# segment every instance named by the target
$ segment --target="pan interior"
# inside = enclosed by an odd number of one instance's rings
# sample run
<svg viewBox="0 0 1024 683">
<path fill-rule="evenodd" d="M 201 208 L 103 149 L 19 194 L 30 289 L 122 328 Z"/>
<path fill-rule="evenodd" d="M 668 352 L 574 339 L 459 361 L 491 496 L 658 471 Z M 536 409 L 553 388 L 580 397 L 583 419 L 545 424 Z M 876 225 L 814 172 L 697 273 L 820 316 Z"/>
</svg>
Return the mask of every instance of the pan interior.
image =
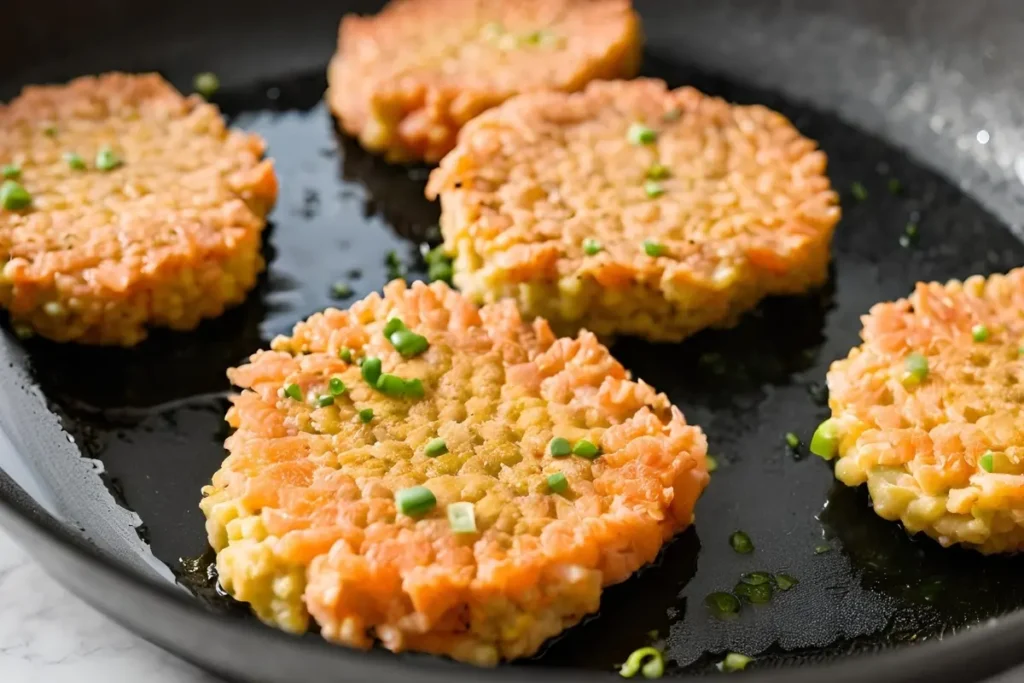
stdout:
<svg viewBox="0 0 1024 683">
<path fill-rule="evenodd" d="M 606 592 L 600 613 L 549 644 L 538 657 L 515 666 L 550 665 L 608 670 L 635 648 L 653 641 L 663 644 L 677 674 L 708 669 L 728 650 L 759 657 L 758 667 L 807 662 L 939 636 L 1024 605 L 1021 559 L 992 558 L 910 537 L 872 513 L 864 492 L 835 485 L 829 465 L 787 445 L 783 435 L 793 431 L 805 443 L 825 414 L 823 382 L 828 365 L 858 343 L 859 318 L 874 302 L 904 296 L 918 280 L 942 280 L 1009 269 L 1024 260 L 1024 247 L 992 216 L 945 180 L 916 165 L 897 149 L 828 116 L 776 96 L 648 56 L 645 73 L 744 103 L 763 103 L 784 113 L 829 154 L 831 179 L 843 197 L 844 217 L 836 233 L 832 278 L 825 289 L 807 297 L 768 300 L 733 330 L 705 332 L 680 345 L 654 345 L 636 340 L 619 341 L 612 350 L 630 370 L 670 396 L 692 422 L 703 426 L 720 466 L 698 507 L 696 526 L 667 546 L 655 566 Z M 217 594 L 210 569 L 198 493 L 222 460 L 228 387 L 224 371 L 311 313 L 333 304 L 330 285 L 341 279 L 353 287 L 353 300 L 379 288 L 388 280 L 387 256 L 394 250 L 408 266 L 408 277 L 422 277 L 421 244 L 436 243 L 437 207 L 422 198 L 427 169 L 390 167 L 338 134 L 320 98 L 325 85 L 319 73 L 223 93 L 216 100 L 240 127 L 263 134 L 280 173 L 281 193 L 267 238 L 268 272 L 245 304 L 190 334 L 157 333 L 134 350 L 79 348 L 30 339 L 26 344 L 35 377 L 85 457 L 101 460 L 108 486 L 144 523 L 139 532 L 196 597 L 233 618 L 250 618 L 246 610 Z M 800 582 L 765 605 L 746 605 L 736 619 L 716 620 L 703 605 L 707 593 L 731 589 L 745 571 L 784 572 Z M 757 549 L 750 555 L 735 554 L 727 541 L 735 530 L 747 531 Z M 918 243 L 904 248 L 899 240 L 909 222 L 919 225 Z M 849 191 L 858 182 L 867 193 L 862 200 Z"/>
</svg>

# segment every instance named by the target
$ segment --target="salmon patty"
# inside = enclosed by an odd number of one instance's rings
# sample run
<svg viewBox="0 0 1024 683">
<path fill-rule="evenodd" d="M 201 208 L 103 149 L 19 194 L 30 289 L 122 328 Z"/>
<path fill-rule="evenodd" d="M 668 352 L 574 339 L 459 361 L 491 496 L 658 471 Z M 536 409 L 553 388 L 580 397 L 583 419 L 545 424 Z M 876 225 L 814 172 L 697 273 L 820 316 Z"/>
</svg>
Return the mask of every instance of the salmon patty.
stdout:
<svg viewBox="0 0 1024 683">
<path fill-rule="evenodd" d="M 130 346 L 145 338 L 148 325 L 185 330 L 241 301 L 264 267 L 259 248 L 266 215 L 276 200 L 277 183 L 271 162 L 262 159 L 265 143 L 257 136 L 228 130 L 217 108 L 196 96 L 184 97 L 157 75 L 111 74 L 77 79 L 64 86 L 28 86 L 19 97 L 0 109 L 0 160 L 5 178 L 0 200 L 0 304 L 8 310 L 15 330 L 23 336 L 34 333 L 59 341 Z"/>
<path fill-rule="evenodd" d="M 945 546 L 959 543 L 989 553 L 1024 550 L 1024 270 L 1018 269 L 1005 275 L 973 276 L 964 281 L 919 283 L 910 298 L 875 305 L 863 319 L 862 345 L 831 366 L 828 377 L 832 418 L 821 426 L 815 436 L 820 456 L 837 456 L 835 475 L 850 487 L 867 483 L 875 511 L 886 520 L 901 521 L 910 533 L 924 532 Z"/>
<path fill-rule="evenodd" d="M 329 67 L 327 101 L 346 132 L 358 138 L 365 149 L 384 154 L 389 161 L 436 161 L 453 148 L 458 130 L 473 117 L 519 93 L 550 89 L 573 92 L 596 78 L 629 78 L 638 71 L 642 38 L 639 20 L 628 0 L 393 0 L 380 14 L 371 17 L 345 16 L 340 25 L 338 50 Z"/>
<path fill-rule="evenodd" d="M 506 296 L 515 299 L 525 315 L 546 317 L 563 334 L 583 327 L 602 335 L 628 334 L 659 341 L 678 341 L 704 328 L 730 326 L 766 295 L 804 292 L 825 282 L 832 232 L 841 212 L 825 172 L 826 158 L 813 141 L 803 137 L 784 116 L 762 106 L 735 106 L 687 87 L 670 91 L 661 80 L 593 82 L 581 94 L 541 93 L 519 96 L 467 124 L 457 146 L 431 175 L 427 195 L 441 197 L 444 244 L 455 259 L 455 283 L 476 302 L 491 302 Z"/>
<path fill-rule="evenodd" d="M 297 325 L 291 337 L 280 337 L 228 375 L 241 390 L 226 418 L 235 431 L 225 442 L 229 454 L 201 502 L 223 589 L 250 605 L 264 622 L 292 632 L 304 632 L 312 615 L 325 639 L 363 649 L 378 641 L 392 651 L 418 650 L 482 665 L 533 654 L 545 640 L 598 609 L 601 587 L 620 582 L 655 557 L 665 542 L 692 522 L 694 504 L 708 481 L 705 437 L 661 394 L 629 374 L 590 333 L 558 339 L 544 320 L 525 322 L 509 300 L 479 309 L 447 285 L 395 282 L 346 310 L 329 309 Z"/>
</svg>

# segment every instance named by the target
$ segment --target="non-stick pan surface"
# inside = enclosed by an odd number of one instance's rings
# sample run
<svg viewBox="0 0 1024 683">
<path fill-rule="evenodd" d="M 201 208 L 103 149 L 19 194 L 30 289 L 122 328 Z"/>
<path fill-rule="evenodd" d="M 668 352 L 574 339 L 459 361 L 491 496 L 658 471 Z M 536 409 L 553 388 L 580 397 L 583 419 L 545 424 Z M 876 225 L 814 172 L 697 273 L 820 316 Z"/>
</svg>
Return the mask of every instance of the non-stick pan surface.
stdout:
<svg viewBox="0 0 1024 683">
<path fill-rule="evenodd" d="M 783 680 L 816 680 L 827 674 L 802 668 L 868 651 L 895 649 L 888 658 L 841 660 L 830 680 L 909 680 L 927 671 L 932 681 L 978 678 L 1021 659 L 1019 616 L 963 636 L 953 634 L 1024 606 L 1023 560 L 979 555 L 910 537 L 870 511 L 865 492 L 835 485 L 829 465 L 785 444 L 790 431 L 805 442 L 826 412 L 823 382 L 828 365 L 858 343 L 859 318 L 874 302 L 904 296 L 916 282 L 1001 271 L 1024 263 L 1024 246 L 1005 225 L 1015 217 L 1012 145 L 1012 118 L 1000 118 L 1005 91 L 943 111 L 903 100 L 905 120 L 875 109 L 876 91 L 845 91 L 826 76 L 870 85 L 864 74 L 876 68 L 876 85 L 911 98 L 953 98 L 956 93 L 928 91 L 934 74 L 903 82 L 906 73 L 841 60 L 864 55 L 864 44 L 830 32 L 845 25 L 850 35 L 890 41 L 894 59 L 915 44 L 870 3 L 845 18 L 822 6 L 725 3 L 717 10 L 663 1 L 642 6 L 650 41 L 643 73 L 745 103 L 762 103 L 780 110 L 829 154 L 832 183 L 843 195 L 844 217 L 836 233 L 829 286 L 808 297 L 769 300 L 733 330 L 703 333 L 678 346 L 622 339 L 613 350 L 628 368 L 663 391 L 706 431 L 720 466 L 697 509 L 697 524 L 665 548 L 656 565 L 605 593 L 600 613 L 549 644 L 537 658 L 489 673 L 491 677 L 528 680 L 555 666 L 560 681 L 606 674 L 633 649 L 654 641 L 665 648 L 675 676 L 710 671 L 728 650 L 757 656 L 756 669 L 802 666 L 782 673 Z M 345 279 L 360 298 L 388 281 L 388 253 L 399 255 L 410 278 L 421 276 L 420 248 L 436 242 L 437 207 L 422 198 L 427 169 L 388 166 L 338 134 L 322 101 L 323 68 L 342 6 L 212 3 L 205 14 L 193 6 L 194 27 L 167 8 L 163 35 L 132 4 L 107 1 L 110 33 L 131 29 L 142 45 L 113 46 L 82 26 L 75 59 L 46 62 L 26 43 L 3 96 L 30 80 L 60 79 L 105 68 L 160 69 L 185 88 L 193 71 L 215 69 L 227 86 L 215 99 L 238 126 L 265 136 L 281 180 L 281 196 L 267 238 L 268 272 L 245 304 L 190 334 L 160 333 L 133 350 L 82 348 L 39 341 L 2 340 L 0 420 L 9 442 L 0 454 L 0 512 L 55 571 L 92 603 L 194 661 L 249 680 L 472 680 L 479 671 L 418 656 L 355 653 L 321 643 L 315 635 L 295 640 L 264 629 L 241 607 L 217 594 L 199 510 L 199 491 L 223 458 L 226 369 L 305 317 L 332 304 L 331 283 Z M 800 581 L 795 588 L 726 622 L 711 616 L 703 602 L 709 592 L 732 589 L 742 572 L 785 572 Z M 902 149 L 906 139 L 887 141 L 844 122 L 844 115 L 893 134 L 911 124 L 918 158 Z M 67 17 L 22 5 L 41 31 L 73 36 Z M 985 134 L 943 136 L 943 126 L 968 127 L 975 105 L 986 112 Z M 757 548 L 751 556 L 734 553 L 727 540 L 734 530 L 747 531 Z M 780 72 L 813 74 L 822 88 L 806 93 L 807 82 L 780 83 Z M 987 40 L 1011 15 L 974 28 Z M 938 173 L 925 168 L 955 153 L 960 161 Z M 999 69 L 1007 47 L 996 43 L 988 69 Z M 968 58 L 932 51 L 929 64 Z M 930 130 L 946 147 L 919 146 Z M 900 240 L 911 222 L 919 227 L 917 240 Z M 1009 4 L 987 3 L 992 12 L 1011 10 Z M 819 51 L 794 60 L 794 48 Z M 68 529 L 85 540 L 67 546 Z M 941 646 L 918 645 L 943 637 Z"/>
</svg>

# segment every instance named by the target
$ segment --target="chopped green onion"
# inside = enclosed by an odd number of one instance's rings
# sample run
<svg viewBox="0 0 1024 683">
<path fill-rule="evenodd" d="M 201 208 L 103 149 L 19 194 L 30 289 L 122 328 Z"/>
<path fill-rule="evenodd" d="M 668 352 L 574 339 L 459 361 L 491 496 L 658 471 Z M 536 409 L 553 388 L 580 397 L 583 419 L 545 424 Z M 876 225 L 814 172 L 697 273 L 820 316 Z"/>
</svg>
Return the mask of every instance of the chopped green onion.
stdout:
<svg viewBox="0 0 1024 683">
<path fill-rule="evenodd" d="M 347 363 L 352 363 L 352 350 L 347 347 L 342 347 L 339 352 L 339 358 Z"/>
<path fill-rule="evenodd" d="M 433 282 L 438 281 L 442 281 L 451 284 L 453 280 L 454 272 L 453 267 L 450 262 L 442 262 L 431 264 L 428 268 L 428 279 Z"/>
<path fill-rule="evenodd" d="M 653 180 L 647 180 L 644 184 L 644 190 L 648 198 L 656 198 L 664 194 L 665 190 L 663 186 L 659 181 Z"/>
<path fill-rule="evenodd" d="M 122 159 L 114 152 L 110 146 L 103 146 L 97 153 L 95 160 L 95 166 L 98 170 L 105 171 L 110 171 L 122 165 L 123 163 Z"/>
<path fill-rule="evenodd" d="M 384 373 L 380 375 L 375 384 L 376 389 L 382 393 L 390 396 L 401 397 L 406 395 L 406 380 L 396 375 L 388 373 Z"/>
<path fill-rule="evenodd" d="M 603 250 L 602 244 L 597 240 L 593 238 L 587 238 L 583 240 L 582 247 L 585 254 L 589 256 L 594 256 Z"/>
<path fill-rule="evenodd" d="M 987 451 L 980 457 L 979 462 L 980 467 L 987 472 L 992 473 L 994 470 L 994 464 L 993 459 L 994 453 L 991 451 Z"/>
<path fill-rule="evenodd" d="M 444 250 L 444 245 L 440 245 L 428 251 L 424 254 L 424 260 L 429 265 L 445 262 L 450 260 L 450 258 Z"/>
<path fill-rule="evenodd" d="M 331 294 L 334 299 L 343 299 L 352 296 L 353 292 L 352 288 L 347 283 L 340 281 L 333 283 L 331 290 Z"/>
<path fill-rule="evenodd" d="M 919 353 L 915 352 L 908 355 L 905 361 L 906 373 L 902 381 L 905 387 L 910 388 L 919 384 L 925 380 L 929 373 L 929 363 L 927 358 Z"/>
<path fill-rule="evenodd" d="M 21 185 L 13 180 L 5 180 L 0 187 L 0 204 L 5 210 L 14 211 L 21 210 L 32 204 L 32 198 L 28 191 Z"/>
<path fill-rule="evenodd" d="M 447 514 L 450 525 L 452 529 L 455 533 L 475 533 L 477 530 L 475 519 L 475 512 L 473 503 L 469 502 L 456 502 L 448 505 L 447 510 Z"/>
<path fill-rule="evenodd" d="M 891 194 L 896 195 L 900 194 L 902 191 L 902 184 L 898 179 L 894 178 L 890 178 L 888 182 L 888 189 Z"/>
<path fill-rule="evenodd" d="M 786 444 L 791 448 L 795 449 L 799 447 L 800 443 L 800 438 L 794 433 L 790 432 L 785 435 Z"/>
<path fill-rule="evenodd" d="M 373 357 L 368 357 L 363 360 L 361 367 L 361 375 L 366 382 L 372 386 L 376 387 L 377 383 L 381 376 L 382 372 L 382 362 L 379 358 Z"/>
<path fill-rule="evenodd" d="M 417 378 L 405 381 L 405 396 L 409 398 L 422 398 L 425 394 L 424 388 L 421 380 Z"/>
<path fill-rule="evenodd" d="M 729 542 L 734 551 L 741 554 L 748 554 L 754 551 L 754 546 L 749 536 L 744 531 L 737 531 L 729 536 Z"/>
<path fill-rule="evenodd" d="M 983 324 L 977 324 L 972 327 L 972 337 L 975 342 L 984 342 L 988 340 L 990 335 L 989 328 Z"/>
<path fill-rule="evenodd" d="M 284 392 L 285 396 L 297 401 L 303 401 L 303 396 L 302 391 L 299 385 L 295 383 L 291 383 L 285 387 Z"/>
<path fill-rule="evenodd" d="M 775 583 L 778 589 L 782 591 L 787 591 L 799 583 L 798 580 L 793 577 L 786 574 L 776 574 L 774 577 Z"/>
<path fill-rule="evenodd" d="M 15 164 L 7 164 L 0 168 L 0 176 L 4 179 L 17 180 L 21 175 L 21 168 Z"/>
<path fill-rule="evenodd" d="M 648 256 L 657 257 L 664 255 L 666 252 L 666 247 L 659 242 L 649 239 L 643 241 L 643 249 Z"/>
<path fill-rule="evenodd" d="M 403 277 L 404 273 L 404 268 L 400 258 L 397 252 L 392 250 L 387 253 L 385 260 L 387 268 L 387 274 L 390 279 L 397 279 Z"/>
<path fill-rule="evenodd" d="M 862 183 L 858 182 L 851 183 L 850 191 L 852 196 L 858 201 L 864 201 L 868 195 L 866 188 Z"/>
<path fill-rule="evenodd" d="M 64 152 L 63 158 L 68 167 L 74 170 L 86 170 L 87 167 L 85 162 L 81 156 L 74 152 Z"/>
<path fill-rule="evenodd" d="M 329 380 L 328 385 L 330 395 L 334 396 L 338 396 L 342 394 L 346 391 L 346 387 L 343 381 L 337 377 L 333 377 Z"/>
<path fill-rule="evenodd" d="M 397 317 L 392 317 L 387 320 L 383 329 L 383 333 L 385 337 L 389 337 L 394 333 L 398 331 L 407 329 L 403 321 Z"/>
<path fill-rule="evenodd" d="M 216 93 L 220 86 L 219 78 L 213 72 L 204 72 L 198 74 L 194 77 L 193 84 L 195 91 L 202 95 L 205 99 L 209 99 Z"/>
<path fill-rule="evenodd" d="M 839 442 L 840 440 L 838 427 L 832 419 L 827 419 L 818 426 L 812 436 L 810 444 L 810 452 L 826 460 L 831 460 L 837 455 Z"/>
<path fill-rule="evenodd" d="M 717 470 L 719 466 L 718 460 L 714 456 L 710 455 L 706 455 L 706 468 L 709 473 L 713 472 Z"/>
<path fill-rule="evenodd" d="M 724 660 L 717 665 L 718 671 L 727 672 L 734 672 L 744 670 L 754 659 L 739 653 L 730 652 L 726 656 Z"/>
<path fill-rule="evenodd" d="M 428 457 L 434 458 L 442 455 L 448 452 L 448 448 L 444 439 L 438 437 L 433 439 L 426 444 L 424 448 L 424 454 Z"/>
<path fill-rule="evenodd" d="M 549 452 L 554 457 L 563 457 L 571 455 L 572 450 L 570 442 L 566 439 L 561 437 L 554 437 L 549 444 Z"/>
<path fill-rule="evenodd" d="M 590 441 L 585 439 L 582 439 L 575 444 L 572 449 L 572 454 L 588 459 L 595 459 L 600 455 L 600 451 L 599 447 Z"/>
<path fill-rule="evenodd" d="M 661 180 L 670 177 L 670 170 L 665 166 L 659 163 L 655 163 L 649 167 L 646 173 L 647 178 L 651 180 Z"/>
<path fill-rule="evenodd" d="M 917 242 L 918 236 L 918 227 L 916 223 L 911 222 L 906 225 L 904 230 L 904 234 L 900 236 L 899 243 L 901 247 L 908 248 Z"/>
<path fill-rule="evenodd" d="M 416 486 L 400 490 L 395 493 L 395 500 L 400 513 L 412 517 L 416 517 L 421 516 L 431 511 L 436 505 L 436 498 L 432 492 L 427 488 L 423 486 Z"/>
<path fill-rule="evenodd" d="M 429 343 L 425 337 L 407 329 L 399 329 L 389 335 L 389 340 L 403 358 L 411 358 L 421 354 L 427 350 Z"/>
<path fill-rule="evenodd" d="M 639 672 L 647 679 L 657 679 L 662 677 L 664 673 L 664 661 L 662 653 L 655 648 L 647 646 L 636 650 L 630 654 L 626 661 L 621 667 L 619 673 L 623 678 L 631 678 Z"/>
<path fill-rule="evenodd" d="M 372 408 L 367 408 L 359 411 L 358 415 L 361 422 L 368 423 L 372 420 L 374 416 L 374 412 Z"/>
<path fill-rule="evenodd" d="M 317 405 L 322 408 L 328 407 L 334 404 L 335 401 L 334 396 L 327 394 L 329 395 L 321 395 L 317 401 Z"/>
<path fill-rule="evenodd" d="M 714 592 L 706 596 L 704 603 L 716 616 L 725 617 L 736 614 L 741 608 L 741 604 L 738 598 L 731 593 L 723 592 Z"/>
<path fill-rule="evenodd" d="M 771 582 L 772 578 L 771 575 L 765 572 L 751 572 L 742 575 L 741 580 L 742 583 L 752 585 L 762 585 Z"/>
<path fill-rule="evenodd" d="M 745 598 L 753 604 L 766 604 L 771 601 L 773 591 L 770 581 L 762 584 L 750 584 L 742 581 L 734 587 L 734 594 L 740 597 Z"/>
<path fill-rule="evenodd" d="M 637 122 L 632 124 L 628 130 L 627 137 L 630 143 L 636 145 L 644 145 L 653 144 L 657 139 L 657 132 L 641 123 Z"/>
<path fill-rule="evenodd" d="M 826 544 L 822 544 L 814 547 L 814 554 L 818 555 L 827 553 L 831 551 L 831 547 Z"/>
<path fill-rule="evenodd" d="M 568 487 L 567 479 L 564 474 L 560 472 L 556 472 L 556 473 L 549 475 L 546 480 L 549 490 L 553 493 L 560 494 L 566 491 Z"/>
</svg>

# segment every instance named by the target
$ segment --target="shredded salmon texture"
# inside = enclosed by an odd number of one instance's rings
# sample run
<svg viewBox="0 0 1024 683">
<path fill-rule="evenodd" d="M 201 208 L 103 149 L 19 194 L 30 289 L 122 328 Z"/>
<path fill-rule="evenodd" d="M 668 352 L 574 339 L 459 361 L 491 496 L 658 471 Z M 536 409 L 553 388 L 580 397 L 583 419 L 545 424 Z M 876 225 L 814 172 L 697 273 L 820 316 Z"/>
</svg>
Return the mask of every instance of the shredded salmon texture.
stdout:
<svg viewBox="0 0 1024 683">
<path fill-rule="evenodd" d="M 671 90 L 659 79 L 593 82 L 582 93 L 538 93 L 519 96 L 471 121 L 462 131 L 457 146 L 431 175 L 426 192 L 442 202 L 441 226 L 446 249 L 454 256 L 455 284 L 479 304 L 512 297 L 526 316 L 543 316 L 563 335 L 584 328 L 603 336 L 632 335 L 658 341 L 678 341 L 706 327 L 729 327 L 767 295 L 799 294 L 824 284 L 832 235 L 841 212 L 826 173 L 826 156 L 782 115 L 762 106 L 736 106 L 688 87 Z"/>
<path fill-rule="evenodd" d="M 325 639 L 363 649 L 377 641 L 390 650 L 423 650 L 484 666 L 531 654 L 547 639 L 598 609 L 602 587 L 620 582 L 654 559 L 664 543 L 692 523 L 694 504 L 708 481 L 705 438 L 664 396 L 631 376 L 590 333 L 558 339 L 544 320 L 524 321 L 511 301 L 479 308 L 447 285 L 396 282 L 345 310 L 329 309 L 298 324 L 290 337 L 281 337 L 228 374 L 240 389 L 226 418 L 235 431 L 225 442 L 229 454 L 201 501 L 223 588 L 269 624 L 296 633 L 305 631 L 312 616 Z M 383 372 L 423 382 L 423 396 L 402 398 L 384 394 L 364 381 L 358 362 L 371 357 L 382 360 Z M 404 359 L 381 331 L 392 316 L 430 342 L 423 354 Z M 429 488 L 437 505 L 421 518 L 399 513 L 394 493 L 415 485 Z M 591 441 L 602 449 L 599 458 L 553 457 L 547 449 L 553 437 Z M 474 505 L 476 533 L 455 533 L 445 511 L 457 501 Z M 316 398 L 329 392 L 331 377 L 343 381 L 345 391 L 323 407 Z M 569 488 L 559 495 L 548 489 L 547 476 L 564 473 Z M 434 458 L 423 453 L 427 442 L 443 438 L 448 452 Z M 294 384 L 302 391 L 298 400 L 284 390 Z M 374 412 L 369 423 L 359 417 L 368 408 Z"/>
<path fill-rule="evenodd" d="M 1024 270 L 1018 268 L 1004 275 L 974 276 L 962 281 L 919 283 L 910 298 L 875 305 L 863 319 L 863 344 L 832 365 L 828 374 L 831 408 L 840 438 L 836 477 L 850 486 L 867 483 L 875 511 L 885 519 L 901 521 L 910 533 L 924 532 L 943 545 L 962 544 L 985 553 L 1015 552 L 1024 549 L 1024 302 Z M 909 354 L 920 354 L 927 362 L 927 374 L 922 378 L 909 374 L 906 364 Z"/>
<path fill-rule="evenodd" d="M 186 330 L 242 301 L 265 265 L 259 249 L 266 216 L 276 200 L 278 188 L 272 162 L 263 159 L 264 143 L 258 136 L 229 130 L 216 107 L 196 96 L 184 97 L 158 75 L 112 73 L 53 86 L 29 86 L 8 105 L 0 105 L 0 164 L 11 164 L 21 170 L 17 181 L 31 194 L 32 204 L 20 210 L 0 210 L 0 304 L 9 311 L 15 331 L 24 336 L 36 334 L 59 341 L 130 346 L 144 339 L 150 326 Z M 117 162 L 103 168 L 96 160 L 102 152 Z M 68 154 L 77 154 L 81 164 L 69 163 Z"/>
</svg>

